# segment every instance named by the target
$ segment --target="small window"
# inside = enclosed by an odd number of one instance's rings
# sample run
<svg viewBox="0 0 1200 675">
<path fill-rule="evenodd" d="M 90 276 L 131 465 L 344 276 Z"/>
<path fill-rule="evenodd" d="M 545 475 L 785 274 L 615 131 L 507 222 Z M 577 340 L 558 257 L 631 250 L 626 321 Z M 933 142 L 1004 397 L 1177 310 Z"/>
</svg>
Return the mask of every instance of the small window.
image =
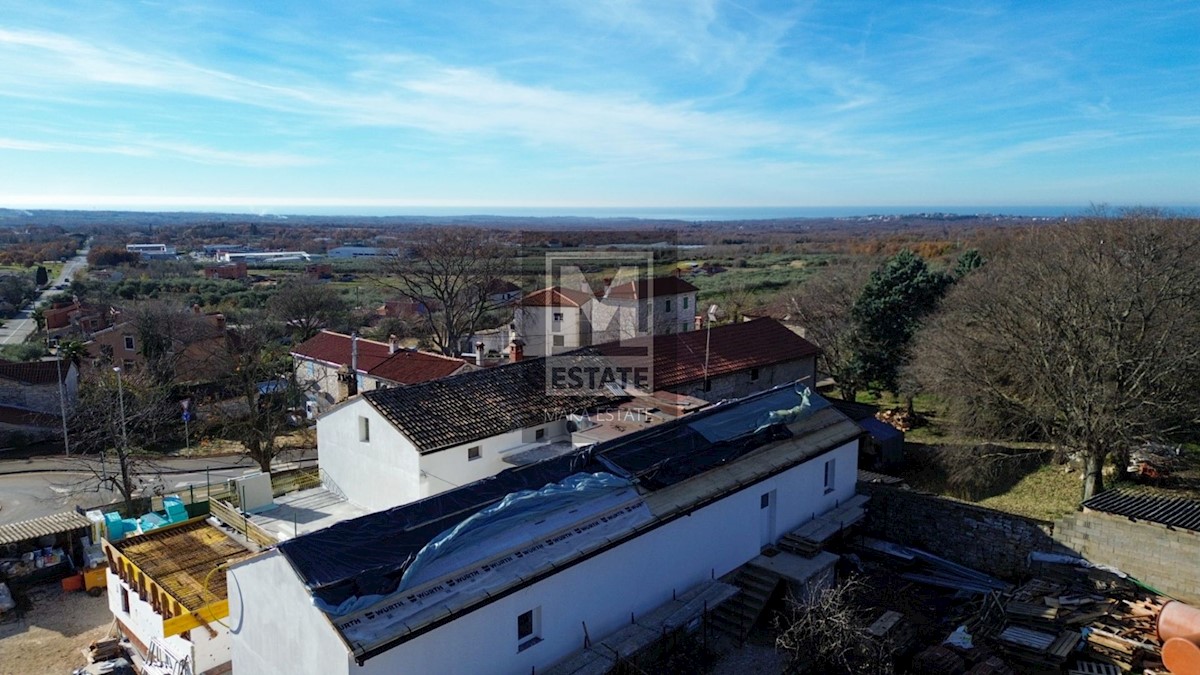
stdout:
<svg viewBox="0 0 1200 675">
<path fill-rule="evenodd" d="M 369 419 L 360 415 L 358 418 L 359 442 L 369 442 L 370 438 Z"/>
<path fill-rule="evenodd" d="M 467 455 L 468 461 L 472 461 L 477 460 L 481 458 L 481 446 L 473 446 L 468 448 Z"/>
<path fill-rule="evenodd" d="M 769 508 L 770 504 L 770 492 L 761 495 L 760 500 L 760 509 L 764 509 Z"/>
<path fill-rule="evenodd" d="M 565 337 L 562 335 L 553 335 L 552 338 L 552 345 L 558 347 L 565 346 Z"/>
<path fill-rule="evenodd" d="M 122 365 L 123 370 L 127 372 L 133 369 L 135 365 L 134 361 L 125 359 Z"/>
<path fill-rule="evenodd" d="M 120 590 L 122 611 L 129 614 L 130 610 L 129 591 L 123 585 Z"/>
<path fill-rule="evenodd" d="M 682 310 L 683 308 L 685 310 L 689 308 L 689 297 L 685 295 L 682 299 Z"/>
<path fill-rule="evenodd" d="M 543 440 L 545 437 L 545 430 L 546 429 L 542 428 L 535 431 L 535 440 Z"/>
<path fill-rule="evenodd" d="M 671 312 L 672 310 L 672 302 L 669 298 L 665 300 L 665 304 L 664 306 L 665 312 Z"/>
<path fill-rule="evenodd" d="M 553 312 L 553 320 L 556 321 L 562 321 L 564 317 L 563 313 L 559 312 L 555 312 L 554 314 Z"/>
<path fill-rule="evenodd" d="M 133 336 L 124 336 L 124 346 L 127 351 L 135 351 L 135 341 Z"/>
<path fill-rule="evenodd" d="M 681 322 L 680 325 L 680 332 L 687 332 L 689 327 L 689 323 L 687 322 Z"/>
<path fill-rule="evenodd" d="M 830 459 L 825 462 L 824 467 L 824 490 L 827 495 L 834 490 L 835 474 L 835 459 Z"/>
<path fill-rule="evenodd" d="M 523 651 L 541 641 L 540 632 L 540 607 L 525 612 L 519 615 L 517 619 L 518 652 Z"/>
<path fill-rule="evenodd" d="M 753 368 L 750 372 L 750 381 L 756 381 L 759 379 L 760 373 L 758 368 Z"/>
</svg>

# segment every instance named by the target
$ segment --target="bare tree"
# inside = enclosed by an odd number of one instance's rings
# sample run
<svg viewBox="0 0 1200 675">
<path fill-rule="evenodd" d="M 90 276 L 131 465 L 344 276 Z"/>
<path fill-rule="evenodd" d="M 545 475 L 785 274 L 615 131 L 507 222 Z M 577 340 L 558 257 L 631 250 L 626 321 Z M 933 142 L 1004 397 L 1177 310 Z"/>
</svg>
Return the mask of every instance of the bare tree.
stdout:
<svg viewBox="0 0 1200 675">
<path fill-rule="evenodd" d="M 268 302 L 268 310 L 275 319 L 287 325 L 296 341 L 301 342 L 312 337 L 325 328 L 339 328 L 348 318 L 348 305 L 335 288 L 330 285 L 303 276 L 294 278 L 281 284 Z"/>
<path fill-rule="evenodd" d="M 176 406 L 168 399 L 167 391 L 144 372 L 136 369 L 119 374 L 107 368 L 98 371 L 80 387 L 78 404 L 71 418 L 71 440 L 75 451 L 91 454 L 76 460 L 91 475 L 91 479 L 103 489 L 110 489 L 120 494 L 128 511 L 133 511 L 133 501 L 141 492 L 145 476 L 158 473 L 153 456 L 148 450 L 173 438 Z"/>
<path fill-rule="evenodd" d="M 1200 416 L 1200 288 L 1200 221 L 1166 217 L 1154 212 L 1130 212 L 1119 218 L 1096 218 L 1076 224 L 1037 228 L 1021 233 L 987 264 L 955 286 L 940 313 L 918 340 L 915 374 L 925 387 L 954 402 L 961 423 L 986 432 L 1016 435 L 1034 429 L 1045 439 L 1082 456 L 1084 464 L 1083 498 L 1087 498 L 1102 490 L 1104 462 L 1109 453 L 1139 443 L 1195 433 Z"/>
<path fill-rule="evenodd" d="M 802 601 L 788 600 L 789 613 L 777 622 L 780 629 L 775 646 L 789 655 L 793 665 L 806 665 L 811 672 L 863 675 L 889 675 L 895 671 L 888 644 L 871 636 L 867 630 L 870 625 L 869 616 L 858 604 L 859 597 L 865 589 L 864 583 L 853 577 L 840 584 L 816 591 Z"/>
<path fill-rule="evenodd" d="M 870 269 L 864 265 L 840 265 L 826 268 L 785 295 L 784 308 L 790 319 L 804 328 L 806 337 L 822 349 L 821 360 L 823 370 L 835 379 L 842 399 L 851 401 L 855 399 L 859 386 L 855 355 L 855 322 L 852 315 L 852 310 L 870 275 Z"/>
<path fill-rule="evenodd" d="M 447 227 L 416 232 L 408 255 L 403 251 L 385 264 L 380 284 L 396 290 L 403 296 L 425 308 L 421 315 L 426 323 L 430 341 L 439 352 L 448 355 L 455 355 L 462 339 L 474 332 L 487 312 L 491 309 L 486 290 L 490 282 L 509 272 L 510 248 L 499 232 L 470 228 Z"/>
</svg>

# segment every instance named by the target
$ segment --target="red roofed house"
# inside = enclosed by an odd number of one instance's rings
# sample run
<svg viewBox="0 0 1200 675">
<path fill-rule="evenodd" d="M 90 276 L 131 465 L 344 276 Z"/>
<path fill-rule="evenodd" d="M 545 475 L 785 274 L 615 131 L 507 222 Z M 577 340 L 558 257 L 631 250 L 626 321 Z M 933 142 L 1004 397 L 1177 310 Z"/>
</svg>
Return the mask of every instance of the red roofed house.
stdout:
<svg viewBox="0 0 1200 675">
<path fill-rule="evenodd" d="M 316 398 L 318 413 L 346 398 L 348 393 L 339 388 L 338 373 L 340 369 L 353 367 L 356 373 L 355 386 L 357 392 L 416 384 L 478 369 L 462 360 L 426 351 L 403 349 L 396 340 L 385 343 L 324 330 L 296 347 L 291 352 L 298 382 Z"/>
<path fill-rule="evenodd" d="M 712 401 L 742 397 L 789 382 L 802 381 L 810 387 L 815 386 L 816 359 L 820 349 L 774 319 L 758 319 L 751 321 L 715 326 L 710 331 L 700 330 L 600 344 L 595 347 L 602 355 L 614 357 L 645 352 L 645 342 L 652 340 L 652 383 L 654 388 Z"/>
<path fill-rule="evenodd" d="M 593 311 L 593 343 L 617 341 L 648 335 L 661 335 L 692 331 L 695 324 L 697 287 L 675 275 L 650 279 L 642 279 L 608 286 Z"/>
<path fill-rule="evenodd" d="M 592 313 L 595 302 L 594 295 L 587 292 L 555 286 L 530 293 L 519 301 L 514 316 L 514 326 L 517 337 L 524 341 L 524 355 L 531 357 L 547 356 L 592 344 Z"/>
<path fill-rule="evenodd" d="M 77 400 L 78 384 L 78 370 L 73 363 L 50 360 L 23 363 L 0 361 L 0 446 L 6 445 L 4 437 L 15 431 L 44 438 L 57 435 L 61 429 L 61 404 L 64 398 L 69 413 Z"/>
</svg>

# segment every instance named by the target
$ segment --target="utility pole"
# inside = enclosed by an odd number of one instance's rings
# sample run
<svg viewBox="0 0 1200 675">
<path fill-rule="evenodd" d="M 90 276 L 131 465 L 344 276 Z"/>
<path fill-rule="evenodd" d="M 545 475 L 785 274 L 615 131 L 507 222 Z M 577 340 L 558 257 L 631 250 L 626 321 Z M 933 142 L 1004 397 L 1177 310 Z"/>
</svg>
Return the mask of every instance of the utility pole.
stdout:
<svg viewBox="0 0 1200 675">
<path fill-rule="evenodd" d="M 69 448 L 68 429 L 66 409 L 65 383 L 61 368 L 61 350 L 56 348 L 56 369 L 58 378 L 60 403 L 60 409 L 63 432 L 64 452 L 66 456 L 69 456 Z"/>
</svg>

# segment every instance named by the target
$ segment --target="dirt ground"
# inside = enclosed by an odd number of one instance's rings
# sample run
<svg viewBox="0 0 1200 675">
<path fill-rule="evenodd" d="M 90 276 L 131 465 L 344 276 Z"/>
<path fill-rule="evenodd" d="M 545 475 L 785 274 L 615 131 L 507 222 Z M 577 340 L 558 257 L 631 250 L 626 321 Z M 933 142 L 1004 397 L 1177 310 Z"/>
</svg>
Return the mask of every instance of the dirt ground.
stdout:
<svg viewBox="0 0 1200 675">
<path fill-rule="evenodd" d="M 28 595 L 32 602 L 32 608 L 18 619 L 16 610 L 0 617 L 0 675 L 66 674 L 88 662 L 82 651 L 96 638 L 107 635 L 112 628 L 113 618 L 107 606 L 107 596 L 93 597 L 81 592 L 63 593 L 59 585 L 47 585 L 30 588 Z"/>
</svg>

